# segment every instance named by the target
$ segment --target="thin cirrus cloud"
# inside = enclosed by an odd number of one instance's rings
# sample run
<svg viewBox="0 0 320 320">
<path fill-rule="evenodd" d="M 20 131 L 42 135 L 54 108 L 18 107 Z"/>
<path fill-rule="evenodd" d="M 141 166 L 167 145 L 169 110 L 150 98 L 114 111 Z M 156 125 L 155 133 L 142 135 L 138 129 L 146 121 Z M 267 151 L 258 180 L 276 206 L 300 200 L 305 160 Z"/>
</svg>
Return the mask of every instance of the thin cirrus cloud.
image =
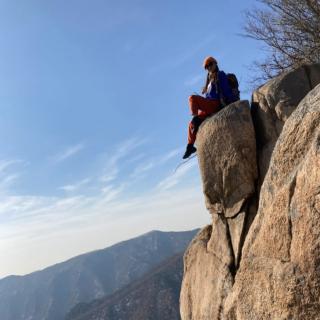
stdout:
<svg viewBox="0 0 320 320">
<path fill-rule="evenodd" d="M 147 142 L 137 138 L 131 138 L 121 143 L 108 161 L 107 165 L 102 169 L 104 176 L 97 172 L 93 177 L 88 177 L 70 184 L 63 185 L 59 189 L 65 191 L 64 195 L 51 197 L 39 195 L 29 196 L 23 196 L 18 194 L 9 196 L 4 193 L 0 206 L 0 217 L 6 217 L 7 221 L 31 220 L 43 217 L 48 218 L 52 213 L 54 217 L 60 216 L 69 216 L 75 207 L 82 210 L 91 207 L 88 211 L 92 213 L 95 210 L 113 201 L 120 201 L 129 189 L 136 189 L 136 178 L 141 177 L 146 173 L 153 170 L 166 163 L 175 157 L 181 152 L 181 148 L 174 149 L 161 156 L 157 157 L 157 163 L 154 158 L 142 164 L 138 164 L 132 168 L 132 174 L 125 181 L 121 182 L 118 179 L 122 172 L 121 161 L 124 157 L 131 156 L 135 156 L 138 147 Z M 189 164 L 172 176 L 170 175 L 153 188 L 166 190 L 177 184 L 189 170 Z M 18 178 L 18 174 L 10 174 L 3 177 L 1 185 L 6 185 Z M 0 162 L 0 169 L 5 170 L 14 161 Z M 87 196 L 88 187 L 94 190 L 93 196 Z M 73 150 L 80 150 L 80 148 L 73 148 Z M 108 174 L 105 172 L 108 167 Z M 71 156 L 71 152 L 67 153 Z"/>
<path fill-rule="evenodd" d="M 160 158 L 159 162 L 161 163 L 159 164 L 162 164 L 168 161 L 181 154 L 183 150 L 183 148 L 179 147 L 180 148 L 176 148 L 168 152 Z"/>
<path fill-rule="evenodd" d="M 21 162 L 20 160 L 16 160 L 12 159 L 13 160 L 1 160 L 0 163 L 0 174 L 4 172 L 7 168 L 17 163 Z"/>
<path fill-rule="evenodd" d="M 27 165 L 27 162 L 21 160 L 13 159 L 9 159 L 11 160 L 5 159 L 7 160 L 0 160 L 0 189 L 1 193 L 8 193 L 10 189 L 10 187 L 18 181 L 21 175 L 20 168 L 21 170 L 21 164 L 23 167 Z M 19 168 L 18 170 L 17 168 L 17 164 Z"/>
<path fill-rule="evenodd" d="M 155 164 L 155 163 L 152 159 L 151 161 L 145 162 L 141 164 L 138 165 L 134 170 L 130 176 L 130 178 L 136 179 L 137 178 L 143 177 L 147 172 L 154 168 Z"/>
<path fill-rule="evenodd" d="M 164 174 L 171 165 L 173 160 L 181 153 L 182 149 L 177 148 L 167 152 L 163 155 L 153 156 L 148 159 L 146 154 L 140 157 L 142 151 L 139 147 L 148 141 L 136 137 L 124 141 L 118 145 L 111 156 L 106 157 L 107 164 L 101 165 L 93 175 L 84 179 L 60 187 L 65 193 L 55 196 L 7 194 L 0 194 L 0 257 L 5 256 L 9 248 L 21 248 L 18 255 L 28 255 L 28 248 L 42 246 L 43 252 L 38 252 L 37 260 L 30 262 L 29 266 L 24 266 L 12 260 L 10 269 L 0 268 L 0 277 L 9 273 L 24 274 L 80 253 L 79 251 L 69 251 L 62 255 L 57 248 L 57 242 L 68 239 L 72 236 L 72 241 L 79 244 L 77 249 L 86 247 L 88 251 L 107 245 L 100 236 L 109 232 L 114 234 L 114 238 L 107 237 L 110 244 L 121 240 L 125 237 L 134 236 L 155 228 L 182 229 L 181 224 L 185 224 L 184 229 L 194 225 L 195 220 L 188 222 L 180 216 L 190 211 L 189 218 L 193 219 L 191 213 L 202 210 L 197 191 L 197 182 L 191 184 L 183 184 L 184 179 L 188 179 L 192 174 L 193 163 L 187 163 L 173 174 L 169 174 L 164 178 L 155 178 Z M 128 171 L 134 173 L 141 178 L 147 178 L 152 175 L 155 181 L 144 190 L 140 190 L 138 180 L 131 177 Z M 55 260 L 51 255 L 49 262 L 46 251 L 57 251 Z M 3 163 L 4 172 L 10 167 Z M 138 161 L 130 162 L 135 156 Z M 123 233 L 130 223 L 130 229 Z M 139 159 L 144 159 L 144 164 L 140 163 Z"/>
<path fill-rule="evenodd" d="M 197 44 L 193 45 L 191 49 L 185 50 L 175 57 L 171 57 L 162 63 L 150 67 L 148 71 L 151 73 L 154 73 L 165 70 L 177 68 L 183 65 L 190 60 L 197 54 L 215 40 L 215 36 L 213 35 L 208 36 L 208 37 L 201 41 Z"/>
<path fill-rule="evenodd" d="M 169 161 L 173 159 L 182 153 L 183 148 L 176 148 L 170 151 L 169 151 L 164 155 L 156 157 L 154 157 L 144 161 L 143 163 L 137 165 L 130 176 L 130 178 L 135 179 L 139 179 L 145 177 L 146 174 L 153 169 L 164 165 Z"/>
<path fill-rule="evenodd" d="M 194 86 L 202 82 L 200 81 L 203 81 L 204 77 L 204 75 L 202 74 L 198 74 L 193 76 L 192 76 L 187 79 L 184 83 L 185 86 L 190 87 Z"/>
<path fill-rule="evenodd" d="M 175 171 L 169 174 L 168 176 L 158 183 L 157 188 L 158 190 L 163 191 L 168 190 L 174 187 L 180 183 L 191 170 L 195 167 L 196 163 L 195 161 L 191 161 L 186 163 L 181 167 L 178 167 Z"/>
<path fill-rule="evenodd" d="M 139 137 L 134 137 L 121 142 L 116 148 L 112 155 L 110 157 L 110 153 L 103 156 L 106 160 L 103 168 L 90 177 L 85 178 L 70 184 L 64 185 L 58 188 L 64 191 L 69 194 L 83 193 L 85 194 L 88 189 L 97 193 L 101 192 L 105 195 L 109 190 L 112 184 L 117 184 L 117 179 L 121 174 L 121 169 L 122 159 L 127 157 L 131 159 L 131 154 L 140 146 L 144 144 L 148 140 L 142 139 L 137 138 Z M 117 186 L 112 186 L 112 188 L 117 188 L 117 192 L 112 192 L 113 195 L 120 193 L 120 188 Z M 123 187 L 125 185 L 122 183 Z"/>
<path fill-rule="evenodd" d="M 80 230 L 87 227 L 102 223 L 106 224 L 110 219 L 113 221 L 127 216 L 136 215 L 153 211 L 160 206 L 167 210 L 174 211 L 173 205 L 179 207 L 179 202 L 176 197 L 187 199 L 188 188 L 182 188 L 171 191 L 167 188 L 155 192 L 151 190 L 143 195 L 139 195 L 127 198 L 125 201 L 118 195 L 125 190 L 121 186 L 117 188 L 110 186 L 94 197 L 83 196 L 57 197 L 16 196 L 3 199 L 0 208 L 0 217 L 6 217 L 5 221 L 1 225 L 0 229 L 6 229 L 0 238 L 4 236 L 7 238 L 14 238 L 16 229 L 21 230 L 20 236 L 26 239 L 33 237 L 44 238 L 61 231 L 67 233 L 69 227 Z"/>
<path fill-rule="evenodd" d="M 128 139 L 124 141 L 119 145 L 111 156 L 106 155 L 106 162 L 104 166 L 103 172 L 100 178 L 101 182 L 108 183 L 115 180 L 121 171 L 120 168 L 120 164 L 122 159 L 127 158 L 130 153 L 130 159 L 132 154 L 138 147 L 139 147 L 145 144 L 150 140 L 146 139 L 142 139 L 138 137 L 134 137 Z"/>
<path fill-rule="evenodd" d="M 55 163 L 59 163 L 64 161 L 72 157 L 81 151 L 85 147 L 83 143 L 78 143 L 78 144 L 71 146 L 67 147 L 66 149 L 59 153 L 53 156 L 52 159 Z"/>
<path fill-rule="evenodd" d="M 3 190 L 8 188 L 9 187 L 20 178 L 20 174 L 18 173 L 12 173 L 14 174 L 9 174 L 5 176 L 0 179 L 0 189 Z"/>
<path fill-rule="evenodd" d="M 66 192 L 73 192 L 77 191 L 88 184 L 91 180 L 90 178 L 86 178 L 81 180 L 80 181 L 73 184 L 65 185 L 58 188 Z"/>
<path fill-rule="evenodd" d="M 41 220 L 45 217 L 46 222 L 51 217 L 56 220 L 59 216 L 65 220 L 72 216 L 76 207 L 77 210 L 76 216 L 80 217 L 83 212 L 85 216 L 94 214 L 105 210 L 106 205 L 113 203 L 113 207 L 119 207 L 120 203 L 129 199 L 125 197 L 127 190 L 135 189 L 135 179 L 128 179 L 124 182 L 119 182 L 116 176 L 112 176 L 115 180 L 111 181 L 111 176 L 106 179 L 101 180 L 100 175 L 97 173 L 95 177 L 86 178 L 71 184 L 60 187 L 67 194 L 52 197 L 48 196 L 22 196 L 18 195 L 5 197 L 2 201 L 0 207 L 0 216 L 5 217 L 7 221 L 14 223 L 14 221 L 28 221 Z M 145 141 L 136 139 L 130 139 L 122 143 L 112 157 L 109 164 L 112 168 L 114 174 L 121 171 L 118 167 L 117 161 L 134 152 Z M 148 171 L 152 171 L 155 167 L 165 163 L 179 154 L 182 148 L 178 148 L 170 151 L 165 155 L 158 158 L 158 163 L 152 162 L 143 166 L 139 165 L 133 168 L 133 172 L 136 176 Z M 160 190 L 164 191 L 169 189 L 176 185 L 185 176 L 192 166 L 188 165 L 182 168 L 177 173 L 172 176 L 170 175 L 158 184 L 154 186 L 153 190 Z M 90 186 L 96 190 L 93 196 L 88 196 L 86 190 Z M 134 196 L 131 200 L 144 202 L 143 198 L 147 197 L 145 193 L 142 197 Z"/>
<path fill-rule="evenodd" d="M 163 230 L 186 230 L 205 224 L 208 216 L 204 212 L 200 189 L 196 184 L 191 187 L 185 186 L 171 190 L 151 190 L 142 195 L 128 198 L 124 201 L 122 197 L 118 198 L 116 189 L 105 190 L 105 194 L 100 194 L 95 197 L 78 196 L 63 198 L 20 197 L 8 200 L 6 208 L 2 207 L 7 213 L 14 205 L 20 214 L 12 219 L 10 223 L 0 223 L 0 257 L 6 257 L 6 264 L 0 266 L 0 277 L 12 274 L 25 274 L 69 258 L 85 251 L 89 251 L 108 246 L 114 243 L 149 231 L 156 228 Z M 33 259 L 29 259 L 21 263 L 21 257 L 28 256 L 35 247 L 37 252 Z M 62 248 L 68 240 L 77 244 L 76 248 L 69 247 L 65 252 Z M 8 249 L 12 254 L 8 257 Z M 50 256 L 46 252 L 51 252 Z"/>
</svg>

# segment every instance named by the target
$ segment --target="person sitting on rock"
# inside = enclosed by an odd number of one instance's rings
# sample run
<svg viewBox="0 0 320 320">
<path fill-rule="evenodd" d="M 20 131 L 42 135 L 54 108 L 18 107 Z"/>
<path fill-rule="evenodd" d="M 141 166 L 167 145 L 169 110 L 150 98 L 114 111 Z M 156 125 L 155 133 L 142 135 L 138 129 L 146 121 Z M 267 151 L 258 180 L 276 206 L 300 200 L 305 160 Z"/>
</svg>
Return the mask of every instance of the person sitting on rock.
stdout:
<svg viewBox="0 0 320 320">
<path fill-rule="evenodd" d="M 209 116 L 217 112 L 227 104 L 233 101 L 232 92 L 228 82 L 227 76 L 224 72 L 219 70 L 217 60 L 211 56 L 206 58 L 203 63 L 203 67 L 208 71 L 206 83 L 202 91 L 203 96 L 197 95 L 191 95 L 189 98 L 189 105 L 193 117 L 189 124 L 188 133 L 188 143 L 183 159 L 187 159 L 192 154 L 197 151 L 194 145 L 196 138 L 196 134 L 202 122 Z"/>
</svg>

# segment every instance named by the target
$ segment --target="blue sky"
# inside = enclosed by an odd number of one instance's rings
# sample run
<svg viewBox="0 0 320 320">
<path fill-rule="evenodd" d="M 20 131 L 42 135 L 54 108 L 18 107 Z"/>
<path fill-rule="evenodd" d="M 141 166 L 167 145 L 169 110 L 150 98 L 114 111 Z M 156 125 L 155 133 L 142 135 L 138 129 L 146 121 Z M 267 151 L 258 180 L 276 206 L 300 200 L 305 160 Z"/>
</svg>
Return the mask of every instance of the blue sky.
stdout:
<svg viewBox="0 0 320 320">
<path fill-rule="evenodd" d="M 196 158 L 173 174 L 186 146 L 187 124 L 190 118 L 187 101 L 190 93 L 199 92 L 205 77 L 201 62 L 205 56 L 212 55 L 218 60 L 221 69 L 238 74 L 243 98 L 250 98 L 250 92 L 244 92 L 251 74 L 247 67 L 262 54 L 256 42 L 239 36 L 244 22 L 243 10 L 253 7 L 255 1 L 226 1 L 68 0 L 43 1 L 37 0 L 0 0 L 0 219 L 0 260 L 6 262 L 0 266 L 0 278 L 9 274 L 24 274 L 90 250 L 100 248 L 154 229 L 169 230 L 184 230 L 203 226 L 211 220 L 204 206 Z"/>
</svg>

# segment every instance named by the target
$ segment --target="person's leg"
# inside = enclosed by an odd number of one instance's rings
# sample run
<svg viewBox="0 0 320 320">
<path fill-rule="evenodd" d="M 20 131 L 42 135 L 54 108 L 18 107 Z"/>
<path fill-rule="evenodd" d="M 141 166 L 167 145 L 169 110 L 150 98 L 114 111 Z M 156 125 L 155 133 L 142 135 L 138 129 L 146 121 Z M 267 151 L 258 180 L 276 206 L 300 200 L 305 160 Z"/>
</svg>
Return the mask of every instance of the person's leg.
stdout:
<svg viewBox="0 0 320 320">
<path fill-rule="evenodd" d="M 196 138 L 196 134 L 195 130 L 194 125 L 192 122 L 192 121 L 189 122 L 188 131 L 188 144 L 192 144 L 192 146 L 195 142 Z"/>
<path fill-rule="evenodd" d="M 198 114 L 198 107 L 199 103 L 197 102 L 199 101 L 199 97 L 201 97 L 202 96 L 193 95 L 189 96 L 189 106 L 191 114 L 194 116 Z"/>
<path fill-rule="evenodd" d="M 195 153 L 197 150 L 194 146 L 194 144 L 188 144 L 186 148 L 186 150 L 183 156 L 183 159 L 185 159 L 189 158 L 191 154 Z"/>
<path fill-rule="evenodd" d="M 195 141 L 197 132 L 201 124 L 205 119 L 205 117 L 198 116 L 194 116 L 192 120 L 190 121 L 188 129 L 188 144 L 184 155 L 183 158 L 184 159 L 188 158 L 192 153 L 196 152 L 196 148 L 194 146 Z"/>
<path fill-rule="evenodd" d="M 183 159 L 188 158 L 192 153 L 196 152 L 196 148 L 194 146 L 196 139 L 196 135 L 199 128 L 201 124 L 207 116 L 219 111 L 220 107 L 220 102 L 217 100 L 210 100 L 202 97 L 202 96 L 193 95 L 189 97 L 189 102 L 190 110 L 194 118 L 190 121 L 188 129 L 188 143 Z"/>
<path fill-rule="evenodd" d="M 202 96 L 193 95 L 189 97 L 189 105 L 191 113 L 194 117 L 200 113 L 205 116 L 219 111 L 220 109 L 220 102 L 217 100 L 213 100 L 202 97 Z"/>
<path fill-rule="evenodd" d="M 205 119 L 207 117 L 203 116 L 194 116 L 190 122 L 189 124 L 188 133 L 188 144 L 194 144 L 196 139 L 196 135 L 199 128 L 201 124 Z"/>
</svg>

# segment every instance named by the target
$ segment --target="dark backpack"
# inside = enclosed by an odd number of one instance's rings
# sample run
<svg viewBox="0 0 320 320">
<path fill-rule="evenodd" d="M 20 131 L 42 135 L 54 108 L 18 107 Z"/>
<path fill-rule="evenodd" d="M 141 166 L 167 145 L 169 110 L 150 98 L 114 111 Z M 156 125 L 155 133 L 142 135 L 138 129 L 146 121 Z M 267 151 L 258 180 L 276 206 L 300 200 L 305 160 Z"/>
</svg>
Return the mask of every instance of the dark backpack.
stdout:
<svg viewBox="0 0 320 320">
<path fill-rule="evenodd" d="M 240 100 L 239 82 L 238 81 L 236 75 L 232 73 L 229 73 L 225 76 L 227 76 L 228 82 L 232 92 L 233 99 L 232 103 L 233 102 Z"/>
</svg>

